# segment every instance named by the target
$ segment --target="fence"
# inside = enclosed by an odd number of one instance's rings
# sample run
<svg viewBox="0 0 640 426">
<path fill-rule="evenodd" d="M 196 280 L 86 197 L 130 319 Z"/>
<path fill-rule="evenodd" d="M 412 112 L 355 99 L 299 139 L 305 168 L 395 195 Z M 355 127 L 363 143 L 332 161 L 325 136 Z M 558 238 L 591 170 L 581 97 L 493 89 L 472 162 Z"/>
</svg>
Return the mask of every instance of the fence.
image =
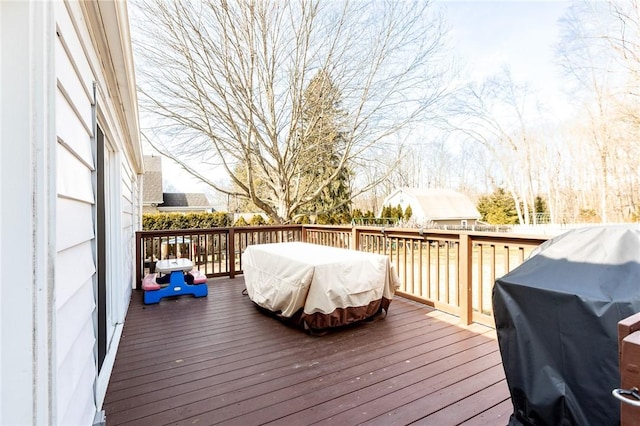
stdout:
<svg viewBox="0 0 640 426">
<path fill-rule="evenodd" d="M 142 231 L 137 233 L 136 261 L 137 289 L 145 273 L 153 272 L 156 260 L 174 257 L 184 257 L 192 260 L 196 268 L 210 277 L 223 276 L 233 277 L 242 272 L 242 253 L 247 246 L 254 244 L 300 241 L 388 255 L 399 276 L 401 284 L 397 294 L 458 316 L 465 325 L 475 322 L 493 326 L 491 292 L 495 279 L 521 264 L 532 251 L 549 237 L 543 236 L 464 231 L 408 229 L 357 226 L 305 225 L 274 226 L 219 228 L 196 230 Z"/>
</svg>

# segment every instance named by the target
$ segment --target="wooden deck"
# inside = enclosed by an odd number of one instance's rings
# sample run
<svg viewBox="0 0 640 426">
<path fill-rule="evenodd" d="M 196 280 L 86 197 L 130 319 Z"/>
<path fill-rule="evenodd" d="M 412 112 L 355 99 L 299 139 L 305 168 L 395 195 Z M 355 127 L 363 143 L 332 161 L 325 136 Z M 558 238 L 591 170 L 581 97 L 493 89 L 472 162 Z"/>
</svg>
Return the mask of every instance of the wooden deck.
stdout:
<svg viewBox="0 0 640 426">
<path fill-rule="evenodd" d="M 104 406 L 108 425 L 244 425 L 267 424 L 298 425 L 322 424 L 341 425 L 367 424 L 482 425 L 506 425 L 512 409 L 494 330 L 480 325 L 459 328 L 457 318 L 396 296 L 386 318 L 330 332 L 323 336 L 310 336 L 258 311 L 243 293 L 244 281 L 241 276 L 234 279 L 209 279 L 209 297 L 197 299 L 189 296 L 163 300 L 157 305 L 143 306 L 140 292 L 134 291 Z"/>
</svg>

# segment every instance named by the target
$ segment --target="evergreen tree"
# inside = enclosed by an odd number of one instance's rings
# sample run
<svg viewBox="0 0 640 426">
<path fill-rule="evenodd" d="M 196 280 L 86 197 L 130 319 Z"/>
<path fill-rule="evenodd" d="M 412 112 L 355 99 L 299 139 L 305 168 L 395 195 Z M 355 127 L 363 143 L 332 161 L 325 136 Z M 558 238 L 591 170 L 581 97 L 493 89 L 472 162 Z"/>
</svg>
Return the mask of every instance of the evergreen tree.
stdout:
<svg viewBox="0 0 640 426">
<path fill-rule="evenodd" d="M 386 219 L 391 218 L 390 206 L 389 205 L 385 205 L 382 210 L 381 215 L 382 218 Z"/>
<path fill-rule="evenodd" d="M 324 188 L 315 199 L 303 207 L 304 211 L 316 213 L 328 213 L 334 215 L 349 216 L 349 203 L 351 196 L 349 181 L 351 174 L 345 164 L 339 164 L 345 140 L 342 128 L 344 114 L 339 107 L 341 94 L 333 84 L 329 75 L 325 70 L 320 70 L 310 82 L 304 93 L 303 120 L 300 130 L 299 142 L 302 146 L 301 153 L 302 158 L 297 162 L 303 167 L 299 170 L 301 187 L 315 187 L 317 183 L 338 172 L 332 183 Z"/>
<path fill-rule="evenodd" d="M 404 214 L 404 218 L 405 220 L 409 220 L 412 216 L 412 210 L 410 205 L 409 204 L 405 210 Z"/>
<path fill-rule="evenodd" d="M 244 218 L 245 217 L 240 216 L 233 225 L 235 227 L 244 226 L 248 226 L 248 224 Z"/>
<path fill-rule="evenodd" d="M 499 225 L 504 224 L 518 224 L 518 217 L 515 203 L 512 197 L 507 194 L 503 188 L 498 188 L 491 194 L 480 197 L 477 207 L 479 212 L 481 213 L 481 220 L 491 224 Z"/>
<path fill-rule="evenodd" d="M 534 200 L 534 212 L 536 220 L 534 221 L 537 223 L 549 223 L 549 212 L 547 204 L 545 200 L 541 196 L 536 196 Z"/>
<path fill-rule="evenodd" d="M 404 213 L 402 208 L 400 204 L 398 204 L 394 209 L 393 213 L 393 217 L 396 222 L 397 222 L 403 219 L 403 215 Z"/>
<path fill-rule="evenodd" d="M 254 215 L 249 222 L 249 225 L 254 226 L 262 225 L 266 225 L 266 222 L 264 218 L 260 215 Z"/>
</svg>

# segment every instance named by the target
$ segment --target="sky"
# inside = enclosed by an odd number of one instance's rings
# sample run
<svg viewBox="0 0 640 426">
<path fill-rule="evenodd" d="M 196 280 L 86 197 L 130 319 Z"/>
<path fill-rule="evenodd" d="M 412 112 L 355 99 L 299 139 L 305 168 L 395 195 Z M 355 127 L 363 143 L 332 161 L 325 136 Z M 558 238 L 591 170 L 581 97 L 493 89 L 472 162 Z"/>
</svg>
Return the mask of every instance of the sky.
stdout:
<svg viewBox="0 0 640 426">
<path fill-rule="evenodd" d="M 556 63 L 555 50 L 559 39 L 560 29 L 558 22 L 571 2 L 565 1 L 517 1 L 513 0 L 493 1 L 469 1 L 435 0 L 435 5 L 444 9 L 446 22 L 449 28 L 450 50 L 457 58 L 459 64 L 469 78 L 478 82 L 498 72 L 505 66 L 509 68 L 516 83 L 526 83 L 531 91 L 549 108 L 562 110 L 565 102 L 562 87 L 561 71 Z M 166 178 L 170 178 L 174 190 L 189 192 L 203 191 L 202 187 L 165 159 L 163 163 Z"/>
<path fill-rule="evenodd" d="M 570 5 L 570 1 L 467 1 L 435 0 L 438 6 L 444 8 L 450 31 L 451 49 L 460 60 L 472 80 L 480 81 L 496 73 L 506 66 L 510 69 L 512 76 L 517 83 L 526 83 L 532 91 L 549 103 L 560 103 L 564 97 L 562 91 L 562 72 L 557 63 L 555 53 L 560 37 L 560 28 L 558 21 Z"/>
</svg>

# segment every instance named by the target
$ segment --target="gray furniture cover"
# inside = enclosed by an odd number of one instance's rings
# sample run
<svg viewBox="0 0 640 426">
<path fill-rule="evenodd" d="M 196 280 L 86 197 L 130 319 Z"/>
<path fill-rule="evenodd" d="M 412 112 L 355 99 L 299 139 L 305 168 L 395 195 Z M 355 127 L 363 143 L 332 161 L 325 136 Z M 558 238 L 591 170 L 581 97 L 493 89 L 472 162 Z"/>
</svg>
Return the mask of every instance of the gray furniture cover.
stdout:
<svg viewBox="0 0 640 426">
<path fill-rule="evenodd" d="M 514 409 L 509 425 L 619 425 L 619 402 L 611 396 L 612 389 L 620 387 L 617 336 L 617 322 L 640 311 L 640 228 L 636 226 L 602 226 L 574 230 L 552 239 L 540 246 L 527 261 L 511 272 L 496 280 L 492 297 L 498 339 L 507 381 Z"/>
</svg>

